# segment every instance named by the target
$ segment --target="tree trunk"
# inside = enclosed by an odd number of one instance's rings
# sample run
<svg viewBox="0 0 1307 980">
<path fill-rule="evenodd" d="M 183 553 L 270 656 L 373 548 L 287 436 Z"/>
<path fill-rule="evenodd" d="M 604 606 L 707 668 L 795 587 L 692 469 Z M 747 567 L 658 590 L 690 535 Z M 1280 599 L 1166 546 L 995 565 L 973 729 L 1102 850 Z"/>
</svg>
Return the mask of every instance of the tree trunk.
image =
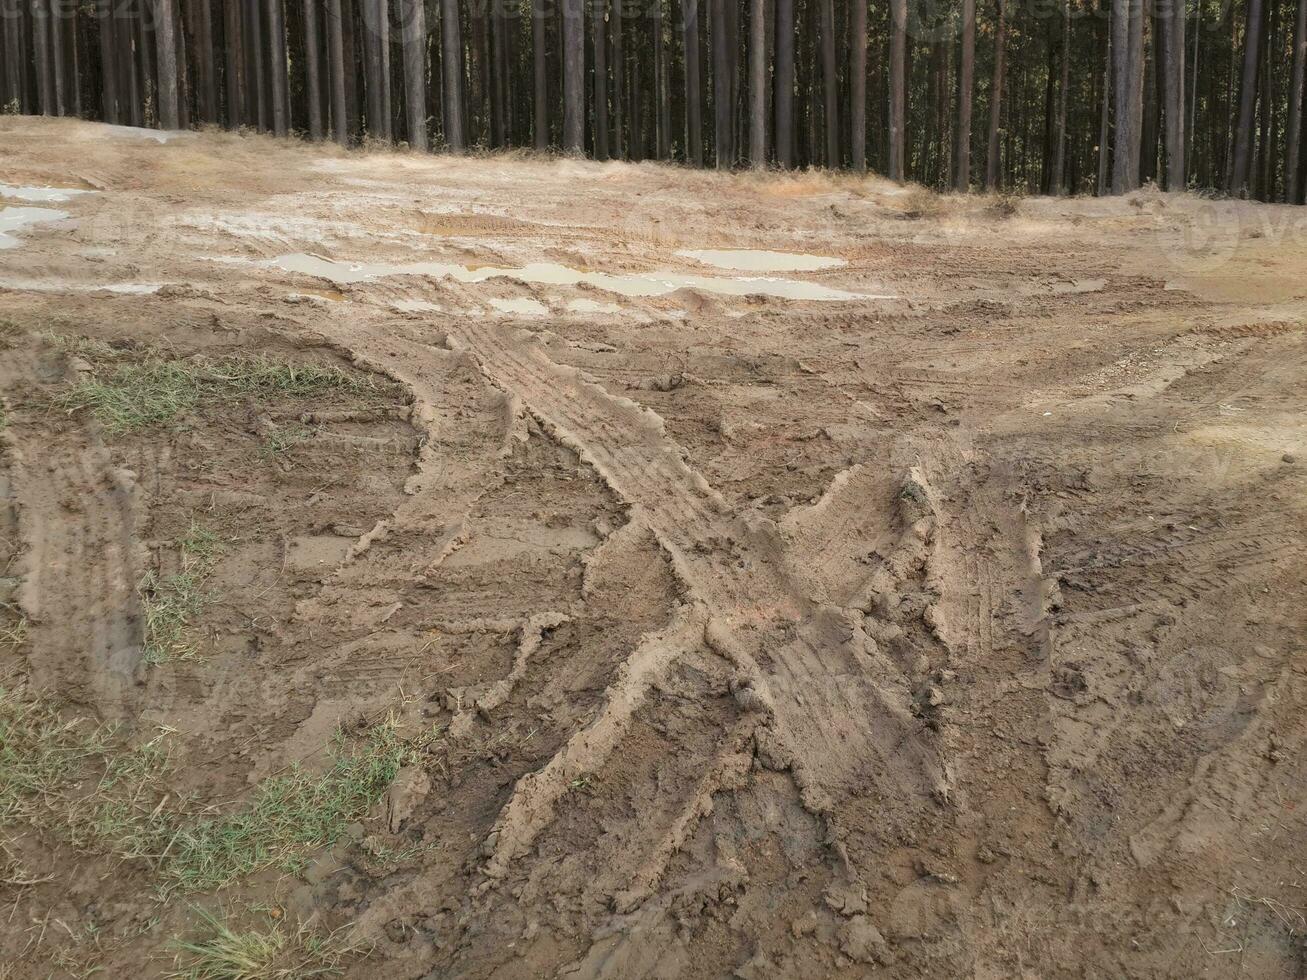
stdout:
<svg viewBox="0 0 1307 980">
<path fill-rule="evenodd" d="M 328 40 L 328 53 L 332 125 L 335 141 L 342 146 L 347 146 L 350 138 L 349 115 L 347 107 L 345 72 L 343 14 L 341 0 L 327 0 Z"/>
<path fill-rule="evenodd" d="M 671 124 L 669 88 L 667 75 L 668 71 L 664 31 L 663 0 L 652 0 L 652 29 L 654 33 L 654 101 L 655 123 L 655 151 L 658 159 L 665 160 L 670 156 L 670 134 Z"/>
<path fill-rule="evenodd" d="M 833 0 L 819 0 L 821 44 L 821 58 L 823 89 L 823 116 L 825 127 L 825 161 L 827 168 L 836 168 L 840 165 L 839 138 L 838 86 L 834 10 Z"/>
<path fill-rule="evenodd" d="M 156 54 L 158 69 L 158 113 L 160 129 L 173 130 L 180 128 L 179 110 L 176 19 L 174 0 L 154 0 Z"/>
<path fill-rule="evenodd" d="M 226 123 L 229 129 L 239 129 L 247 120 L 246 109 L 247 99 L 244 68 L 242 3 L 238 0 L 224 0 L 224 83 L 226 102 Z"/>
<path fill-rule="evenodd" d="M 384 139 L 382 63 L 381 46 L 379 27 L 383 0 L 363 0 L 364 20 L 364 38 L 363 42 L 366 112 L 366 133 L 372 139 Z"/>
<path fill-rule="evenodd" d="M 1247 197 L 1254 138 L 1256 95 L 1259 69 L 1258 54 L 1261 49 L 1262 11 L 1262 0 L 1248 0 L 1238 116 L 1234 134 L 1234 148 L 1231 175 L 1228 190 L 1234 196 Z"/>
<path fill-rule="evenodd" d="M 564 98 L 563 147 L 568 153 L 581 154 L 584 149 L 585 102 L 584 95 L 584 49 L 583 0 L 561 0 L 564 26 L 563 49 L 563 92 Z"/>
<path fill-rule="evenodd" d="M 764 168 L 767 162 L 766 119 L 767 52 L 766 47 L 766 0 L 750 0 L 749 31 L 749 96 L 750 100 L 749 123 L 749 161 L 754 168 Z"/>
<path fill-rule="evenodd" d="M 116 63 L 115 22 L 112 0 L 98 0 L 99 34 L 98 38 L 101 75 L 101 101 L 103 118 L 107 122 L 116 124 L 121 122 L 118 83 L 118 67 Z M 9 0 L 5 0 L 4 21 L 6 49 L 6 104 L 16 104 L 19 87 L 17 83 L 18 61 L 17 44 L 10 45 L 14 22 L 9 16 L 11 8 Z"/>
<path fill-rule="evenodd" d="M 971 158 L 976 22 L 975 0 L 962 0 L 962 30 L 960 59 L 958 75 L 958 124 L 955 136 L 954 161 L 954 188 L 960 192 L 969 192 L 971 179 Z"/>
<path fill-rule="evenodd" d="M 426 91 L 426 58 L 427 36 L 424 0 L 402 0 L 404 7 L 402 43 L 405 86 L 405 102 L 407 129 L 407 142 L 412 149 L 423 152 L 429 149 L 427 126 Z"/>
<path fill-rule="evenodd" d="M 1163 31 L 1166 64 L 1165 91 L 1166 189 L 1170 191 L 1183 191 L 1187 185 L 1186 150 L 1185 66 L 1186 62 L 1186 0 L 1170 0 L 1169 17 L 1158 23 L 1158 28 Z"/>
<path fill-rule="evenodd" d="M 624 30 L 624 13 L 621 0 L 614 0 L 610 8 L 609 35 L 611 44 L 612 98 L 612 154 L 618 159 L 626 159 L 626 131 L 627 117 L 625 71 Z"/>
<path fill-rule="evenodd" d="M 1106 63 L 1103 75 L 1103 88 L 1100 121 L 1097 190 L 1098 196 L 1103 196 L 1108 192 L 1109 182 L 1109 128 L 1110 106 L 1114 75 L 1113 71 L 1115 50 L 1114 33 L 1110 24 L 1105 45 L 1105 57 Z M 1115 4 L 1112 11 L 1115 19 Z"/>
<path fill-rule="evenodd" d="M 57 111 L 51 40 L 51 0 L 34 0 L 32 8 L 32 36 L 40 112 L 44 115 L 55 115 Z"/>
<path fill-rule="evenodd" d="M 1287 127 L 1287 151 L 1285 177 L 1285 201 L 1292 204 L 1299 203 L 1301 191 L 1300 156 L 1301 152 L 1305 64 L 1307 60 L 1307 0 L 1298 0 L 1293 48 Z"/>
<path fill-rule="evenodd" d="M 533 135 L 535 150 L 545 151 L 549 145 L 548 94 L 549 87 L 548 80 L 547 46 L 546 0 L 531 0 L 533 79 Z M 594 0 L 597 5 L 604 0 Z"/>
<path fill-rule="evenodd" d="M 889 126 L 888 142 L 889 156 L 888 176 L 892 180 L 902 183 L 906 178 L 905 167 L 906 82 L 906 40 L 907 0 L 890 0 L 890 9 Z"/>
<path fill-rule="evenodd" d="M 699 0 L 682 0 L 682 21 L 685 75 L 687 147 L 687 161 L 696 166 L 703 166 L 701 72 L 699 38 Z"/>
<path fill-rule="evenodd" d="M 1071 32 L 1071 23 L 1070 0 L 1063 0 L 1063 26 L 1061 70 L 1058 99 L 1058 112 L 1056 138 L 1056 147 L 1051 178 L 1051 192 L 1058 197 L 1064 192 L 1066 169 L 1066 152 L 1071 50 L 1070 46 Z"/>
<path fill-rule="evenodd" d="M 1000 164 L 1000 144 L 1001 114 L 1004 86 L 1006 34 L 1006 0 L 997 0 L 997 20 L 994 65 L 991 80 L 989 105 L 988 144 L 985 184 L 986 191 L 994 191 L 1001 182 Z"/>
<path fill-rule="evenodd" d="M 792 166 L 794 145 L 793 114 L 795 70 L 794 53 L 794 0 L 776 0 L 775 7 L 776 24 L 775 33 L 774 100 L 776 160 L 779 166 L 787 169 Z"/>
<path fill-rule="evenodd" d="M 592 39 L 594 72 L 593 83 L 594 121 L 593 145 L 595 159 L 607 161 L 609 154 L 609 124 L 607 94 L 607 33 L 606 0 L 593 0 L 592 13 Z"/>
<path fill-rule="evenodd" d="M 249 58 L 252 78 L 251 91 L 255 102 L 254 113 L 260 131 L 267 131 L 269 127 L 269 106 L 263 21 L 261 0 L 248 0 L 246 25 L 248 29 L 246 51 Z"/>
<path fill-rule="evenodd" d="M 861 174 L 866 171 L 866 101 L 867 29 L 867 0 L 853 0 L 850 13 L 849 62 L 850 145 L 852 169 Z"/>
<path fill-rule="evenodd" d="M 466 141 L 463 116 L 463 76 L 461 31 L 459 21 L 458 0 L 440 0 L 442 41 L 442 83 L 444 99 L 443 109 L 445 142 L 452 152 L 463 152 L 466 147 Z"/>
<path fill-rule="evenodd" d="M 211 0 L 195 0 L 196 33 L 195 38 L 196 53 L 194 82 L 197 94 L 197 105 L 201 121 L 210 124 L 217 124 L 219 110 L 213 29 L 213 13 Z"/>
<path fill-rule="evenodd" d="M 323 93 L 319 35 L 318 0 L 303 0 L 303 20 L 305 63 L 305 74 L 304 85 L 307 97 L 308 125 L 310 138 L 315 141 L 322 140 L 324 133 L 322 97 Z"/>
<path fill-rule="evenodd" d="M 719 170 L 729 169 L 733 162 L 730 143 L 731 129 L 731 103 L 729 61 L 727 42 L 726 0 L 709 0 L 711 7 L 711 37 L 714 125 L 715 166 Z"/>
<path fill-rule="evenodd" d="M 50 48 L 54 89 L 54 99 L 55 115 L 65 116 L 68 111 L 67 68 L 65 52 L 66 48 L 65 42 L 64 5 L 63 0 L 48 0 Z"/>
<path fill-rule="evenodd" d="M 271 102 L 273 130 L 278 137 L 288 136 L 290 127 L 289 81 L 285 20 L 283 0 L 266 0 L 268 7 L 269 62 L 271 79 Z"/>
</svg>

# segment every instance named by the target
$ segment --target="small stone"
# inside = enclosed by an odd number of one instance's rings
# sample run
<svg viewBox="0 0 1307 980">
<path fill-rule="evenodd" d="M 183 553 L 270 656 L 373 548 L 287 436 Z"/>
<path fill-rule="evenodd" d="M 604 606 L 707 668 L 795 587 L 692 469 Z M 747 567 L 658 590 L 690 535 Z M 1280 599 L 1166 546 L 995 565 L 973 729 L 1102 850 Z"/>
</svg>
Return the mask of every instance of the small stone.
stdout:
<svg viewBox="0 0 1307 980">
<path fill-rule="evenodd" d="M 858 915 L 851 918 L 841 926 L 838 937 L 841 951 L 855 961 L 865 963 L 876 963 L 887 966 L 892 960 L 892 955 L 887 942 L 881 933 L 866 915 Z"/>
<path fill-rule="evenodd" d="M 1289 452 L 1283 454 L 1281 458 L 1284 463 L 1289 464 L 1294 464 L 1297 460 L 1297 456 L 1293 453 Z"/>
</svg>

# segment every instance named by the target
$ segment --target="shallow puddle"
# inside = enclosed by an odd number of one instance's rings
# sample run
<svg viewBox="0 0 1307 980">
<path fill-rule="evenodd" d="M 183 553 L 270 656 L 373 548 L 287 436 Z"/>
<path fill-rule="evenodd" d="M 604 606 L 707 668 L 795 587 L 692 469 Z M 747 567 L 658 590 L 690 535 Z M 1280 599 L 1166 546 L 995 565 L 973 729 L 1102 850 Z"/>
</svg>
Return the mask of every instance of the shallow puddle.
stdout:
<svg viewBox="0 0 1307 980">
<path fill-rule="evenodd" d="M 814 271 L 842 266 L 847 263 L 842 259 L 801 253 L 788 253 L 768 250 L 742 249 L 720 250 L 707 249 L 703 250 L 680 250 L 676 254 L 720 269 L 755 272 Z"/>
<path fill-rule="evenodd" d="M 77 196 L 97 193 L 91 190 L 27 186 L 18 186 L 0 183 L 0 196 L 35 203 L 59 203 L 66 202 Z"/>
<path fill-rule="evenodd" d="M 500 312 L 514 314 L 533 316 L 547 315 L 549 311 L 545 305 L 533 299 L 527 298 L 491 298 L 487 300 L 491 307 Z"/>
<path fill-rule="evenodd" d="M 570 300 L 567 304 L 568 311 L 578 313 L 592 313 L 617 314 L 621 312 L 621 308 L 618 304 L 600 302 L 584 298 Z"/>
<path fill-rule="evenodd" d="M 13 248 L 21 244 L 21 239 L 12 233 L 28 226 L 62 220 L 68 217 L 67 213 L 59 210 L 31 207 L 5 207 L 0 212 L 0 249 Z"/>
<path fill-rule="evenodd" d="M 342 284 L 356 283 L 389 276 L 411 275 L 453 279 L 465 283 L 480 283 L 500 276 L 528 284 L 575 286 L 583 283 L 604 291 L 630 296 L 663 296 L 684 288 L 731 296 L 761 295 L 787 299 L 823 301 L 895 298 L 891 296 L 861 294 L 814 283 L 764 277 L 715 277 L 661 271 L 642 274 L 613 275 L 597 272 L 583 272 L 555 263 L 531 263 L 520 268 L 476 267 L 441 262 L 391 263 L 356 263 L 342 262 L 304 253 L 295 253 L 268 260 L 267 264 L 285 271 L 307 274 Z"/>
</svg>

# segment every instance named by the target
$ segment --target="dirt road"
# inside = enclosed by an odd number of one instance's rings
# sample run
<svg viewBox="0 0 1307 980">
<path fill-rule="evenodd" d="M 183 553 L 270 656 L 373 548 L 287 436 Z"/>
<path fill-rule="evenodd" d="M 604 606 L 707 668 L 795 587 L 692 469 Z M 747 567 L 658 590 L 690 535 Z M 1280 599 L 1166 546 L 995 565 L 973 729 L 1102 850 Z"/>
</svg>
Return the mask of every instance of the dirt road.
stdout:
<svg viewBox="0 0 1307 980">
<path fill-rule="evenodd" d="M 213 916 L 239 937 L 270 936 L 278 968 L 332 967 L 357 977 L 1301 976 L 1307 965 L 1307 216 L 1285 209 L 1146 192 L 1116 200 L 960 199 L 849 176 L 714 174 L 665 167 L 495 156 L 372 155 L 215 132 L 159 138 L 79 122 L 4 118 L 0 131 L 0 382 L 3 386 L 0 696 L 0 909 L 6 916 L 0 976 L 153 976 L 216 960 Z"/>
</svg>

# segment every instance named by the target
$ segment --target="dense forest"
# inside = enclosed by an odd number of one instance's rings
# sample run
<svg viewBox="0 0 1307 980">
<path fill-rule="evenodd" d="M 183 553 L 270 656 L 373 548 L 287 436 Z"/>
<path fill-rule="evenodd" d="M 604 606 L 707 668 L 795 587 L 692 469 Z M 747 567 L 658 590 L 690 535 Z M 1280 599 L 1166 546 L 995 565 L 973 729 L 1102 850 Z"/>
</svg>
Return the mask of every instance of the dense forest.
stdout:
<svg viewBox="0 0 1307 980">
<path fill-rule="evenodd" d="M 1123 193 L 1152 180 L 1167 188 L 1193 187 L 1272 201 L 1302 202 L 1307 154 L 1301 153 L 1307 0 L 746 0 L 197 0 L 4 0 L 1 85 L 6 112 L 79 116 L 133 125 L 245 127 L 353 144 L 361 141 L 404 142 L 417 149 L 550 148 L 606 159 L 666 159 L 721 168 L 760 166 L 868 169 L 942 189 L 988 188 L 1030 193 Z"/>
</svg>

